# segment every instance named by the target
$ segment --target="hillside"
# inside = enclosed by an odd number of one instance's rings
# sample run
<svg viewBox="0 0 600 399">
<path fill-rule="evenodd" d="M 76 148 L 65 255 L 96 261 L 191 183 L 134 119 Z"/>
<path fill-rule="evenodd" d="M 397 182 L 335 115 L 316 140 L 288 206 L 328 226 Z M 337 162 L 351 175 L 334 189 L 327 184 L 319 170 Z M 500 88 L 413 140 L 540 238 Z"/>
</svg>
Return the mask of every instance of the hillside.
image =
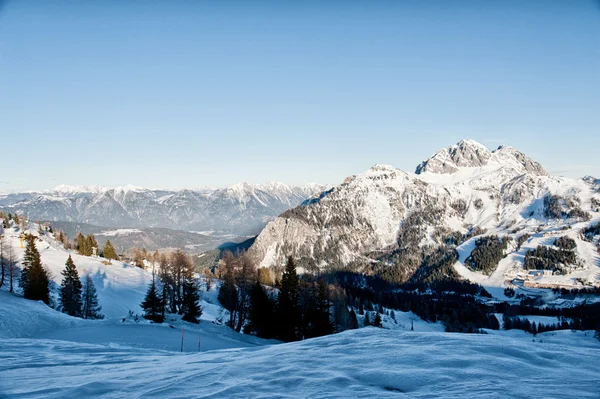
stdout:
<svg viewBox="0 0 600 399">
<path fill-rule="evenodd" d="M 0 195 L 0 211 L 23 214 L 31 220 L 66 221 L 118 228 L 166 228 L 178 230 L 203 232 L 207 235 L 218 234 L 252 235 L 258 233 L 268 221 L 282 212 L 299 204 L 306 199 L 322 191 L 324 187 L 319 185 L 291 186 L 276 182 L 257 185 L 241 183 L 224 188 L 212 189 L 157 190 L 133 186 L 112 188 L 96 186 L 58 186 L 53 189 L 40 192 L 15 193 Z"/>
<path fill-rule="evenodd" d="M 600 261 L 596 249 L 598 233 L 583 240 L 581 231 L 600 222 L 600 194 L 594 179 L 573 179 L 549 175 L 540 164 L 512 147 L 502 146 L 492 151 L 472 140 L 463 140 L 457 144 L 441 150 L 421 163 L 414 173 L 407 173 L 387 165 L 377 165 L 362 174 L 352 176 L 319 196 L 285 212 L 265 227 L 249 251 L 263 267 L 279 267 L 290 254 L 307 270 L 340 268 L 381 275 L 396 282 L 430 278 L 434 275 L 462 276 L 474 281 L 499 286 L 504 284 L 505 272 L 526 273 L 523 267 L 525 251 L 541 245 L 550 246 L 561 235 L 575 239 L 574 263 L 559 265 L 561 276 L 542 276 L 539 282 L 558 282 L 568 284 L 597 284 L 600 277 Z M 518 250 L 512 245 L 501 254 L 504 258 L 491 276 L 465 268 L 465 261 L 473 249 L 477 238 L 497 235 L 513 243 L 526 232 L 534 237 Z M 424 259 L 440 253 L 453 267 L 436 263 L 426 265 Z"/>
</svg>

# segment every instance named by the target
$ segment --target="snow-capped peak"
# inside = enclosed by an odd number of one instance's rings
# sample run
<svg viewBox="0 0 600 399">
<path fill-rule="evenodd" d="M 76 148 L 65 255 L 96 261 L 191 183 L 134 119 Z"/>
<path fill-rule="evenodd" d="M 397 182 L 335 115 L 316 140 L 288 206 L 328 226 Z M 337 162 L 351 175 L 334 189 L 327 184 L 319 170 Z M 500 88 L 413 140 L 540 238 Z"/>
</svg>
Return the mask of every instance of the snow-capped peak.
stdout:
<svg viewBox="0 0 600 399">
<path fill-rule="evenodd" d="M 420 174 L 427 172 L 437 174 L 453 174 L 464 168 L 475 168 L 484 167 L 491 164 L 496 167 L 503 167 L 512 169 L 518 173 L 531 173 L 537 175 L 548 175 L 543 167 L 537 162 L 528 157 L 527 155 L 511 146 L 500 146 L 496 150 L 492 151 L 480 143 L 473 140 L 468 140 L 464 139 L 454 145 L 441 149 L 432 156 L 417 166 L 415 174 Z"/>
<path fill-rule="evenodd" d="M 492 155 L 491 151 L 483 145 L 473 140 L 468 140 L 464 139 L 454 145 L 441 149 L 432 156 L 417 166 L 415 173 L 420 174 L 424 172 L 438 173 L 443 174 L 455 173 L 462 167 L 477 167 L 487 165 L 488 162 Z"/>
<path fill-rule="evenodd" d="M 65 195 L 69 195 L 81 193 L 98 193 L 107 190 L 103 187 L 98 185 L 89 186 L 69 185 L 61 184 L 47 191 Z"/>
</svg>

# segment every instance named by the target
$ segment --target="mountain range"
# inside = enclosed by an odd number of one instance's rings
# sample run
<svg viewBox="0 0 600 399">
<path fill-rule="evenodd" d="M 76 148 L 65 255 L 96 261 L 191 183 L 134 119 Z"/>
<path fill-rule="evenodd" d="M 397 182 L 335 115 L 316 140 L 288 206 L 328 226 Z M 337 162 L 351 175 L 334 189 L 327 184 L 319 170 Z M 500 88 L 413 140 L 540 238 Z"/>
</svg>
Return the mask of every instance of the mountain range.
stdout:
<svg viewBox="0 0 600 399">
<path fill-rule="evenodd" d="M 209 235 L 237 235 L 241 236 L 257 234 L 270 220 L 284 211 L 299 204 L 308 198 L 322 191 L 326 187 L 314 184 L 302 186 L 293 186 L 275 182 L 263 184 L 251 184 L 243 182 L 224 188 L 212 189 L 157 190 L 131 186 L 112 188 L 97 186 L 58 186 L 53 189 L 39 192 L 16 193 L 0 195 L 0 209 L 6 212 L 25 214 L 32 220 L 77 222 L 106 227 L 161 228 L 202 232 Z"/>
</svg>

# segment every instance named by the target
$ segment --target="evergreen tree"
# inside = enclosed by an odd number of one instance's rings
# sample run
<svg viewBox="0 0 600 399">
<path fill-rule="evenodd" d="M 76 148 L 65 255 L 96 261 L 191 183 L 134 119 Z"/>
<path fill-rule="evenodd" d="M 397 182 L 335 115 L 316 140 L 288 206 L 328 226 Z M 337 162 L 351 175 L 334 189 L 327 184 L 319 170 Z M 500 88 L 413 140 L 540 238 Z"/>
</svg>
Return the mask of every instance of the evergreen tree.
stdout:
<svg viewBox="0 0 600 399">
<path fill-rule="evenodd" d="M 277 314 L 280 339 L 287 342 L 294 341 L 299 339 L 298 330 L 301 318 L 301 314 L 299 310 L 299 279 L 296 270 L 295 264 L 291 255 L 287 261 L 281 280 L 281 288 L 278 297 L 277 306 Z"/>
<path fill-rule="evenodd" d="M 64 276 L 59 291 L 59 301 L 61 308 L 61 312 L 77 317 L 82 317 L 82 285 L 78 275 L 77 269 L 70 255 L 69 256 L 65 264 L 66 268 L 60 273 Z"/>
<path fill-rule="evenodd" d="M 22 264 L 23 264 L 23 269 L 21 275 L 20 285 L 23 290 L 23 294 L 26 299 L 36 300 L 40 300 L 47 304 L 50 304 L 49 287 L 49 279 L 46 271 L 42 265 L 40 255 L 35 244 L 35 239 L 33 235 L 27 235 L 25 252 Z"/>
<path fill-rule="evenodd" d="M 379 328 L 383 328 L 382 321 L 380 314 L 380 313 L 377 312 L 372 325 Z"/>
<path fill-rule="evenodd" d="M 358 323 L 357 316 L 353 308 L 351 308 L 350 313 L 350 329 L 357 329 L 358 327 Z"/>
<path fill-rule="evenodd" d="M 369 317 L 369 313 L 367 311 L 364 318 L 363 327 L 366 327 L 371 325 L 371 322 Z"/>
<path fill-rule="evenodd" d="M 158 295 L 156 283 L 154 278 L 153 278 L 146 295 L 144 300 L 141 304 L 141 306 L 144 311 L 144 318 L 157 322 L 162 323 L 164 319 L 162 315 L 162 298 Z"/>
<path fill-rule="evenodd" d="M 248 322 L 243 331 L 248 334 L 254 334 L 259 337 L 266 338 L 273 338 L 274 334 L 274 304 L 259 281 L 257 281 L 253 286 L 250 293 L 250 305 L 248 318 Z"/>
<path fill-rule="evenodd" d="M 317 292 L 316 305 L 313 314 L 310 336 L 315 337 L 326 335 L 333 333 L 334 329 L 330 319 L 330 305 L 328 297 L 327 286 L 321 281 L 319 281 L 317 287 Z"/>
<path fill-rule="evenodd" d="M 231 328 L 235 327 L 234 322 L 239 303 L 239 300 L 237 288 L 235 284 L 235 280 L 234 259 L 232 254 L 228 251 L 226 251 L 223 257 L 223 262 L 225 269 L 222 280 L 222 284 L 219 290 L 218 299 L 222 306 L 229 311 L 230 317 L 228 324 Z"/>
<path fill-rule="evenodd" d="M 183 315 L 182 319 L 189 322 L 195 323 L 199 323 L 199 319 L 202 314 L 202 309 L 199 303 L 200 297 L 199 290 L 195 281 L 193 278 L 186 278 L 184 284 L 183 291 L 184 289 L 183 302 L 182 307 Z"/>
<path fill-rule="evenodd" d="M 103 257 L 107 259 L 113 259 L 117 260 L 119 259 L 115 249 L 110 240 L 107 240 L 103 250 Z"/>
<path fill-rule="evenodd" d="M 97 293 L 91 277 L 89 274 L 87 274 L 84 281 L 83 286 L 82 302 L 83 304 L 82 315 L 84 319 L 103 319 L 104 317 L 101 313 L 101 307 L 98 302 Z"/>
</svg>

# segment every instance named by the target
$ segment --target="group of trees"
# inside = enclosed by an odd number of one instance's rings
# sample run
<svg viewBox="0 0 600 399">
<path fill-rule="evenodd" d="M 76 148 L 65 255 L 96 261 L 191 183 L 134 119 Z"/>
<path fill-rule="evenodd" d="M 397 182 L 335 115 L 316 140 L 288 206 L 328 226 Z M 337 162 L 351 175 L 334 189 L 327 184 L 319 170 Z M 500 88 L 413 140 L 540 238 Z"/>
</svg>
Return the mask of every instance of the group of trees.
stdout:
<svg viewBox="0 0 600 399">
<path fill-rule="evenodd" d="M 79 232 L 76 237 L 76 249 L 80 255 L 89 256 L 93 256 L 93 248 L 98 249 L 98 244 L 93 234 L 86 236 Z"/>
<path fill-rule="evenodd" d="M 582 328 L 581 323 L 579 319 L 570 320 L 570 321 L 562 317 L 559 323 L 552 324 L 548 324 L 532 322 L 526 318 L 503 316 L 503 326 L 504 330 L 516 329 L 525 331 L 535 335 L 542 332 L 568 329 L 577 330 Z"/>
<path fill-rule="evenodd" d="M 102 319 L 101 308 L 98 302 L 96 290 L 90 275 L 86 275 L 83 284 L 80 280 L 77 269 L 70 255 L 65 263 L 65 269 L 61 272 L 63 279 L 59 291 L 59 308 L 62 312 L 75 317 L 80 317 L 86 319 Z"/>
<path fill-rule="evenodd" d="M 548 195 L 544 197 L 544 216 L 550 219 L 575 218 L 586 221 L 591 219 L 591 215 L 587 212 L 583 211 L 580 206 L 581 200 L 577 197 L 563 197 L 556 195 Z"/>
<path fill-rule="evenodd" d="M 569 265 L 575 265 L 577 262 L 576 256 L 573 250 L 557 249 L 541 245 L 532 250 L 528 250 L 525 255 L 524 266 L 525 270 L 551 270 L 558 273 L 564 273 L 564 266 Z"/>
<path fill-rule="evenodd" d="M 276 288 L 266 286 L 262 284 L 267 278 L 267 273 L 261 270 L 257 271 L 249 257 L 245 254 L 234 256 L 230 253 L 226 253 L 221 264 L 224 269 L 222 285 L 219 292 L 219 301 L 229 312 L 228 326 L 239 332 L 243 328 L 245 332 L 265 338 L 276 338 L 287 342 L 330 334 L 336 330 L 336 322 L 343 324 L 350 324 L 350 313 L 345 302 L 339 293 L 332 289 L 322 280 L 318 280 L 310 275 L 298 276 L 293 259 L 289 257 L 280 279 L 276 279 Z"/>
<path fill-rule="evenodd" d="M 493 235 L 491 236 L 485 236 L 476 240 L 474 248 L 469 257 L 465 260 L 465 264 L 471 269 L 475 271 L 480 271 L 488 275 L 492 274 L 500 261 L 504 258 L 507 247 L 507 238 L 503 238 Z"/>
<path fill-rule="evenodd" d="M 21 230 L 25 230 L 28 222 L 26 217 L 23 215 L 11 214 L 10 211 L 7 215 L 4 211 L 0 211 L 0 218 L 3 228 L 7 229 L 11 227 L 11 220 L 14 226 L 18 226 Z"/>
<path fill-rule="evenodd" d="M 359 314 L 364 310 L 373 309 L 374 304 L 406 312 L 411 311 L 425 321 L 435 322 L 439 321 L 443 323 L 448 332 L 479 332 L 482 328 L 499 329 L 499 324 L 493 313 L 493 308 L 480 302 L 479 297 L 490 297 L 489 293 L 480 286 L 463 281 L 445 280 L 428 283 L 407 283 L 399 285 L 391 284 L 375 276 L 366 276 L 348 272 L 334 272 L 330 278 L 335 278 L 345 291 L 348 298 L 348 302 L 354 306 L 358 304 Z"/>
<path fill-rule="evenodd" d="M 186 253 L 180 249 L 170 254 L 154 254 L 153 259 L 158 259 L 158 273 L 153 269 L 152 279 L 145 297 L 141 305 L 145 312 L 144 317 L 155 322 L 163 322 L 167 313 L 179 314 L 183 316 L 182 319 L 189 322 L 198 323 L 202 312 L 200 304 L 200 290 L 194 275 L 195 274 L 194 265 Z"/>
<path fill-rule="evenodd" d="M 562 236 L 555 240 L 554 245 L 560 249 L 568 251 L 576 248 L 576 241 L 566 236 Z"/>
</svg>

